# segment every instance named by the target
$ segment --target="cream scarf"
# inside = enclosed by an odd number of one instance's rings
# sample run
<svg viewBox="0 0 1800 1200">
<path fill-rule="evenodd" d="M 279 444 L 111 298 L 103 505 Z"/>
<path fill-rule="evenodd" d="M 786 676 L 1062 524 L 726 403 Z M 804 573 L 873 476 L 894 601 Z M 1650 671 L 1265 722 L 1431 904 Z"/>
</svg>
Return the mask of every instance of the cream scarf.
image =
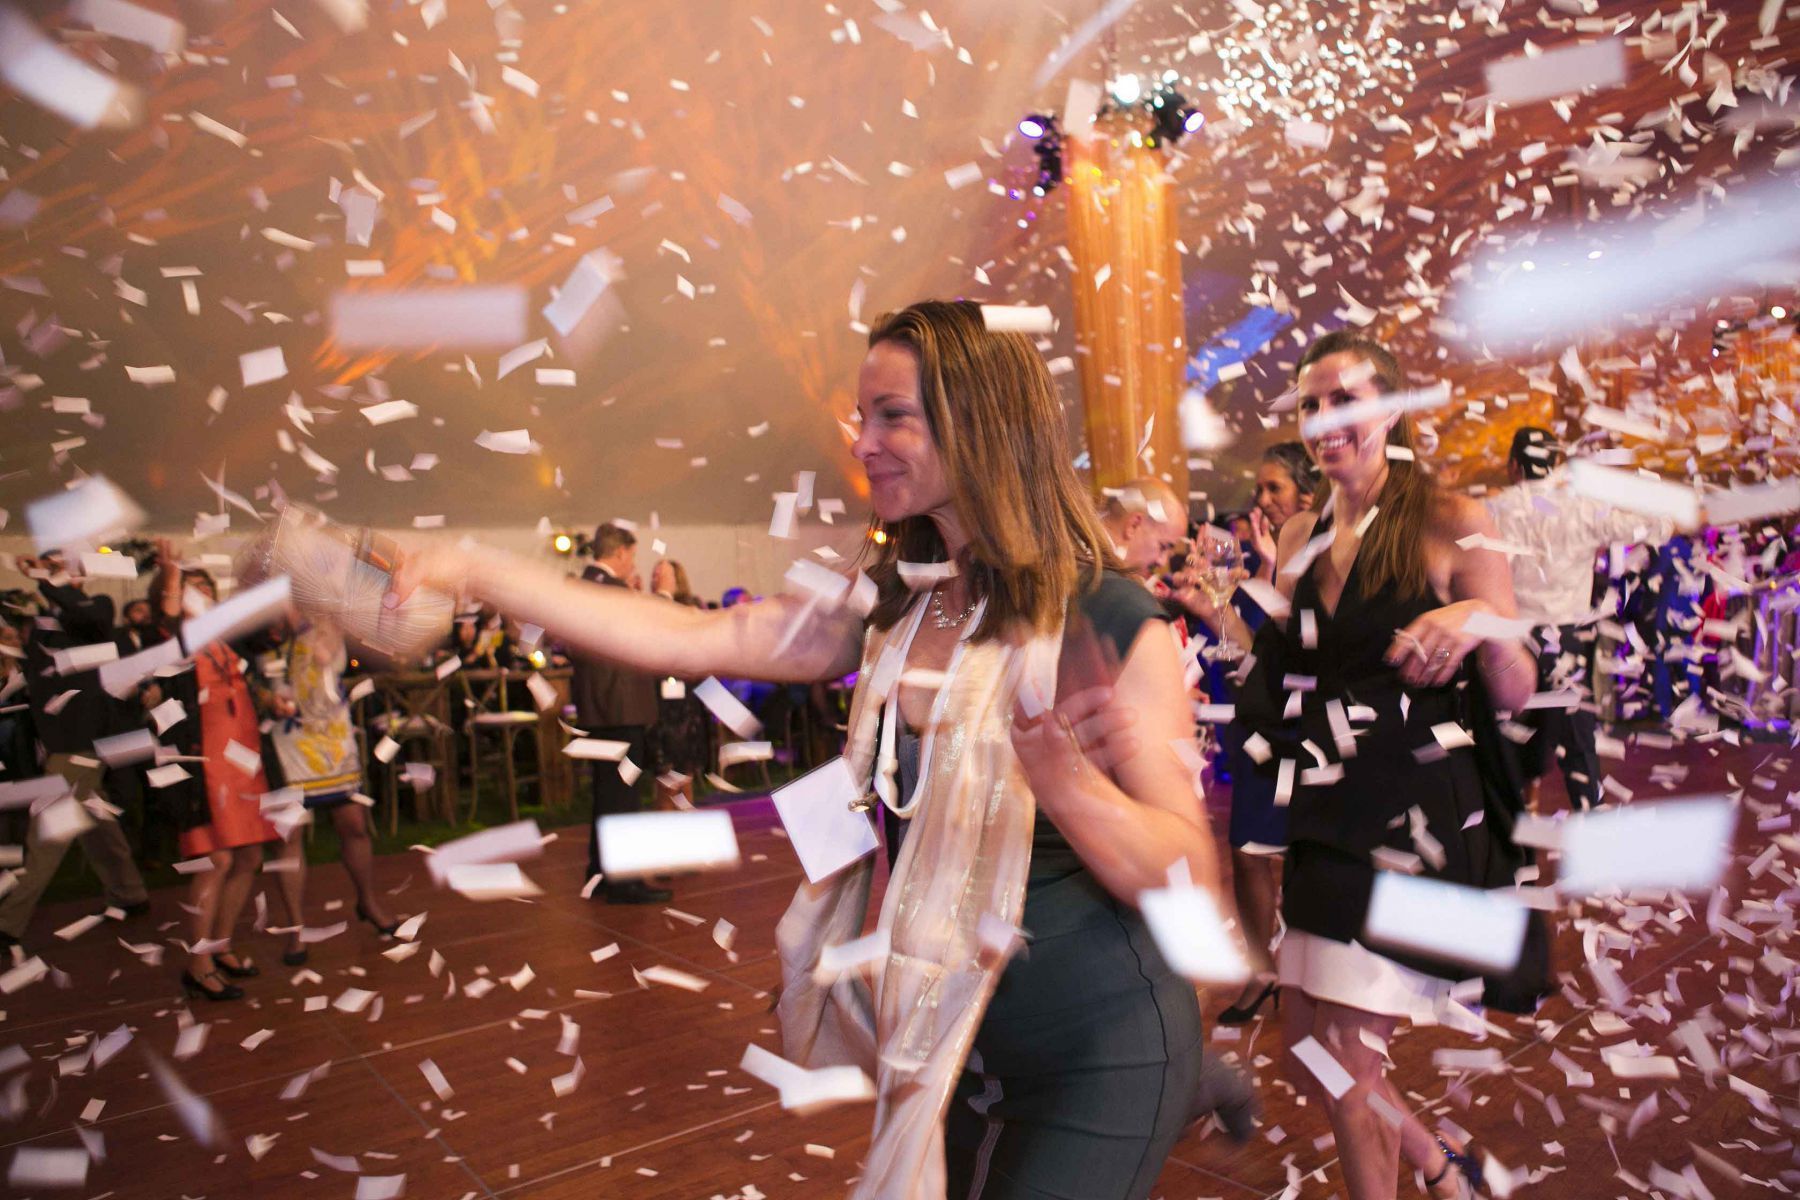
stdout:
<svg viewBox="0 0 1800 1200">
<path fill-rule="evenodd" d="M 869 983 L 857 972 L 822 988 L 811 977 L 823 949 L 862 935 L 875 867 L 872 855 L 817 885 L 803 882 L 776 931 L 784 985 L 778 1008 L 786 1057 L 807 1068 L 854 1064 L 874 1077 L 877 1095 L 872 1141 L 854 1197 L 860 1200 L 942 1200 L 946 1190 L 942 1119 L 1005 961 L 981 948 L 976 928 L 985 914 L 1017 927 L 1022 913 L 1036 807 L 1010 740 L 1014 702 L 1022 679 L 1041 697 L 1054 697 L 1060 630 L 1019 644 L 962 642 L 955 653 L 922 746 L 918 790 L 896 802 L 891 786 L 877 788 L 886 803 L 913 814 L 879 914 L 879 927 L 890 934 L 890 952 Z M 867 633 L 845 752 L 854 777 L 873 786 L 877 763 L 876 722 L 894 688 L 925 606 L 922 599 L 891 631 Z"/>
</svg>

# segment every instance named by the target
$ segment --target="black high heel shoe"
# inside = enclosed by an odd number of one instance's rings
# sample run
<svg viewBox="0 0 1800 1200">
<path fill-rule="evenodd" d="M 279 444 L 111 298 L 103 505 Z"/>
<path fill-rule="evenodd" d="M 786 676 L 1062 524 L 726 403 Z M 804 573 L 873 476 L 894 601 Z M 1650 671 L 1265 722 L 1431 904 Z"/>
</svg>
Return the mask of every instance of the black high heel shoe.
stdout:
<svg viewBox="0 0 1800 1200">
<path fill-rule="evenodd" d="M 1215 1024 L 1230 1026 L 1247 1024 L 1256 1018 L 1262 1005 L 1273 997 L 1275 1012 L 1279 1012 L 1280 1003 L 1279 980 L 1271 980 L 1257 996 L 1253 1002 L 1247 1005 L 1233 1005 L 1220 1012 L 1215 1020 Z"/>
<path fill-rule="evenodd" d="M 385 926 L 377 923 L 374 919 L 360 903 L 356 908 L 356 914 L 358 918 L 368 923 L 383 937 L 393 938 L 402 923 L 397 921 Z"/>
<path fill-rule="evenodd" d="M 1455 1167 L 1469 1186 L 1471 1194 L 1479 1196 L 1485 1185 L 1483 1168 L 1466 1147 L 1460 1150 L 1453 1149 L 1441 1133 L 1434 1131 L 1433 1135 L 1445 1158 L 1445 1164 L 1435 1177 L 1424 1181 L 1427 1190 L 1434 1198 L 1447 1195 L 1438 1190 Z M 1463 1194 L 1459 1187 L 1456 1192 L 1447 1194 L 1455 1197 Z"/>
<path fill-rule="evenodd" d="M 221 1002 L 242 999 L 246 992 L 240 987 L 224 982 L 215 970 L 197 978 L 189 971 L 184 971 L 181 977 L 181 983 L 185 994 L 191 998 L 199 998 L 214 1002 Z M 207 986 L 205 979 L 218 983 L 217 989 Z"/>
<path fill-rule="evenodd" d="M 260 975 L 260 969 L 251 963 L 241 961 L 235 964 L 225 962 L 223 954 L 231 954 L 233 958 L 237 957 L 234 951 L 215 952 L 214 962 L 219 971 L 230 977 L 240 979 L 253 978 Z"/>
</svg>

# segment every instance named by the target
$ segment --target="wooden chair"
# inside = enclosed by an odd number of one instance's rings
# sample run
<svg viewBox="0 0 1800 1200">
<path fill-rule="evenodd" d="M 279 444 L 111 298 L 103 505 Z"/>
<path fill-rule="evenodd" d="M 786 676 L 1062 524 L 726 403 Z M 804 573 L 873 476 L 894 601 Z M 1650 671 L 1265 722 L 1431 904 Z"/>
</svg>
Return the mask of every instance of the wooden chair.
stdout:
<svg viewBox="0 0 1800 1200">
<path fill-rule="evenodd" d="M 432 766 L 436 775 L 431 791 L 438 801 L 438 815 L 451 824 L 456 823 L 459 794 L 455 736 L 444 705 L 444 682 L 434 681 L 438 686 L 416 686 L 393 679 L 378 680 L 375 700 L 379 709 L 368 725 L 374 738 L 390 737 L 402 747 L 383 772 L 382 801 L 389 805 L 389 835 L 397 833 L 400 771 L 393 766 L 396 761 L 424 763 Z"/>
<path fill-rule="evenodd" d="M 471 773 L 469 819 L 472 823 L 478 810 L 483 745 L 498 745 L 510 819 L 518 821 L 518 789 L 525 782 L 540 786 L 544 775 L 541 743 L 538 735 L 539 715 L 535 712 L 509 708 L 508 685 L 516 673 L 502 669 L 494 671 L 458 672 L 456 678 L 466 712 L 463 730 Z M 528 740 L 536 767 L 530 774 L 519 776 L 515 750 L 521 737 Z"/>
</svg>

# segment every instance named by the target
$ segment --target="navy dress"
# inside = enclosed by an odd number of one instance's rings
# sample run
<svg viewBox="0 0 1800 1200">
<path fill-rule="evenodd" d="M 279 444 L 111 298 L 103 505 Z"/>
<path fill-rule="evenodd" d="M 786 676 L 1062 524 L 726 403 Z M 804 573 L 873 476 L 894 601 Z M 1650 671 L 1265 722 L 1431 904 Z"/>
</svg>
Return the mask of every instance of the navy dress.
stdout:
<svg viewBox="0 0 1800 1200">
<path fill-rule="evenodd" d="M 1172 1147 L 1190 1120 L 1201 1069 L 1202 1030 L 1195 988 L 1164 963 L 1139 912 L 1106 893 L 1050 819 L 1037 813 L 1022 923 L 1029 936 L 1027 948 L 1006 967 L 997 987 L 946 1115 L 947 1197 L 1016 1200 L 1076 1196 L 1086 1200 L 1136 1200 L 1148 1196 Z M 1079 602 L 1080 612 L 1121 662 L 1144 623 L 1165 618 L 1145 588 L 1121 576 L 1109 575 Z M 918 775 L 920 746 L 916 732 L 902 729 L 896 738 L 901 795 L 909 794 Z M 906 824 L 883 806 L 890 867 L 895 863 Z"/>
<path fill-rule="evenodd" d="M 1265 854 L 1279 853 L 1286 846 L 1288 837 L 1286 808 L 1276 803 L 1275 778 L 1268 773 L 1257 770 L 1245 747 L 1251 732 L 1239 717 L 1219 729 L 1219 740 L 1227 759 L 1231 788 L 1228 839 L 1233 849 Z M 1233 598 L 1233 606 L 1254 634 L 1268 622 L 1260 607 L 1238 595 Z M 1236 703 L 1238 690 L 1230 678 L 1221 678 L 1212 695 L 1219 703 Z"/>
</svg>

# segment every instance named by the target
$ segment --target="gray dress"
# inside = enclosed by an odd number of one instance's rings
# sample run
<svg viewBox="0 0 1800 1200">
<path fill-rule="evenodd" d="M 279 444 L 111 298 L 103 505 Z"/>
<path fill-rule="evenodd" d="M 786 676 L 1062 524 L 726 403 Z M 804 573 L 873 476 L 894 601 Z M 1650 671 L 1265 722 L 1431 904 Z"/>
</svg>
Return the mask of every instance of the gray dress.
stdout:
<svg viewBox="0 0 1800 1200">
<path fill-rule="evenodd" d="M 1173 1145 L 1190 1120 L 1201 1069 L 1202 1026 L 1194 986 L 1165 965 L 1139 912 L 1106 893 L 1051 821 L 1040 812 L 1036 819 L 1022 923 L 1028 946 L 1004 971 L 975 1039 L 974 1049 L 945 1116 L 949 1200 L 1080 1197 L 1084 1200 L 1135 1200 L 1148 1196 Z M 1143 623 L 1163 618 L 1158 604 L 1140 585 L 1111 574 L 1080 601 L 1080 612 L 1122 662 Z M 902 729 L 897 736 L 900 794 L 909 795 L 918 774 L 920 745 L 916 732 Z M 883 807 L 890 865 L 895 861 L 906 824 Z"/>
</svg>

